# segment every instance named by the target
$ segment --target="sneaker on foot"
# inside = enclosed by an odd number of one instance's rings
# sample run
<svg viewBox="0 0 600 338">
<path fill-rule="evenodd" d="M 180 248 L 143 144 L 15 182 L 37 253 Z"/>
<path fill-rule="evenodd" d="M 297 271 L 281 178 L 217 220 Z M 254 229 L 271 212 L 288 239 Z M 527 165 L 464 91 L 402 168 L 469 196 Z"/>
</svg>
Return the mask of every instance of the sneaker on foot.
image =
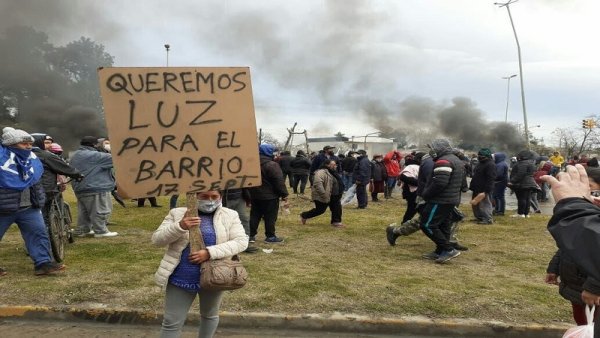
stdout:
<svg viewBox="0 0 600 338">
<path fill-rule="evenodd" d="M 116 232 L 109 232 L 111 231 L 104 233 L 98 233 L 94 234 L 94 238 L 110 237 L 114 237 L 118 235 L 118 233 Z"/>
<path fill-rule="evenodd" d="M 272 236 L 265 239 L 265 242 L 268 243 L 273 243 L 277 244 L 285 242 L 284 241 L 284 239 L 276 236 Z"/>
<path fill-rule="evenodd" d="M 514 214 L 509 217 L 516 218 L 520 218 L 518 217 L 525 218 L 525 215 L 519 214 Z"/>
<path fill-rule="evenodd" d="M 78 237 L 91 237 L 96 233 L 92 230 L 88 231 L 90 232 L 84 233 L 79 233 L 75 235 Z"/>
<path fill-rule="evenodd" d="M 435 260 L 439 258 L 439 256 L 434 250 L 433 252 L 427 253 L 422 255 L 422 258 L 430 260 Z"/>
<path fill-rule="evenodd" d="M 396 245 L 396 241 L 399 236 L 399 235 L 394 233 L 394 226 L 397 224 L 393 223 L 386 227 L 386 235 L 388 243 L 392 246 L 394 246 Z"/>
<path fill-rule="evenodd" d="M 469 250 L 468 247 L 462 245 L 458 243 L 451 243 L 453 247 L 457 250 L 463 251 L 467 251 Z"/>
<path fill-rule="evenodd" d="M 255 236 L 250 236 L 249 239 L 249 243 L 255 243 L 256 241 Z"/>
<path fill-rule="evenodd" d="M 454 249 L 451 250 L 442 252 L 439 256 L 435 261 L 436 263 L 441 264 L 446 262 L 460 255 L 462 253 L 458 250 Z"/>
<path fill-rule="evenodd" d="M 63 264 L 60 264 L 52 262 L 46 262 L 35 268 L 34 273 L 36 276 L 49 275 L 64 271 L 65 267 Z"/>
<path fill-rule="evenodd" d="M 336 222 L 331 224 L 334 228 L 344 228 L 346 227 L 343 223 L 339 222 Z"/>
<path fill-rule="evenodd" d="M 485 225 L 493 224 L 493 220 L 482 220 L 475 223 Z"/>
</svg>

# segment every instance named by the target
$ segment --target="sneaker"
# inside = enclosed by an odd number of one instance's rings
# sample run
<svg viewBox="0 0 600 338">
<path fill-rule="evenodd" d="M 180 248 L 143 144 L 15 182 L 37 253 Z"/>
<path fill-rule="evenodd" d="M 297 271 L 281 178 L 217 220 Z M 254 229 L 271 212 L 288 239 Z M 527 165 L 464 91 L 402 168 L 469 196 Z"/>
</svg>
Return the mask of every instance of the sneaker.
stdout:
<svg viewBox="0 0 600 338">
<path fill-rule="evenodd" d="M 485 225 L 493 224 L 493 220 L 482 220 L 475 223 Z"/>
<path fill-rule="evenodd" d="M 116 232 L 111 232 L 109 231 L 105 233 L 98 233 L 94 234 L 94 238 L 112 237 L 114 237 L 118 235 L 118 233 Z"/>
<path fill-rule="evenodd" d="M 520 214 L 514 214 L 509 217 L 516 218 L 520 218 L 518 217 L 524 218 L 527 216 Z"/>
<path fill-rule="evenodd" d="M 528 214 L 524 215 L 521 217 L 527 218 L 532 217 Z"/>
<path fill-rule="evenodd" d="M 421 257 L 425 259 L 432 260 L 436 260 L 440 257 L 439 256 L 434 250 L 433 252 L 427 253 L 422 255 Z"/>
<path fill-rule="evenodd" d="M 535 213 L 537 214 L 541 214 L 541 210 L 536 210 Z"/>
<path fill-rule="evenodd" d="M 454 248 L 455 249 L 461 251 L 467 251 L 469 250 L 468 247 L 462 245 L 458 243 L 451 243 Z"/>
<path fill-rule="evenodd" d="M 47 262 L 40 265 L 41 266 L 35 268 L 34 273 L 36 276 L 49 275 L 57 273 L 65 270 L 65 265 L 52 262 Z"/>
<path fill-rule="evenodd" d="M 90 232 L 84 233 L 80 233 L 75 235 L 75 236 L 80 237 L 90 237 L 94 236 L 95 232 L 92 230 L 88 231 Z"/>
<path fill-rule="evenodd" d="M 394 226 L 397 224 L 393 223 L 386 227 L 386 235 L 388 243 L 392 246 L 394 246 L 396 245 L 396 241 L 399 236 L 399 235 L 394 233 Z"/>
<path fill-rule="evenodd" d="M 283 243 L 284 241 L 284 239 L 276 236 L 272 236 L 265 239 L 266 244 L 267 243 L 271 243 L 276 244 Z"/>
<path fill-rule="evenodd" d="M 343 223 L 339 222 L 336 222 L 331 224 L 334 228 L 344 228 L 346 227 Z"/>
<path fill-rule="evenodd" d="M 462 253 L 458 250 L 454 249 L 451 250 L 442 252 L 439 256 L 435 261 L 436 263 L 441 264 L 446 262 L 460 255 Z"/>
<path fill-rule="evenodd" d="M 250 236 L 249 239 L 249 243 L 255 243 L 256 241 L 255 236 Z"/>
<path fill-rule="evenodd" d="M 248 253 L 255 253 L 260 250 L 259 249 L 259 248 L 252 246 L 248 246 L 246 250 L 243 252 Z"/>
<path fill-rule="evenodd" d="M 307 220 L 308 219 L 302 218 L 304 217 L 300 216 L 300 221 L 302 225 L 305 225 Z"/>
</svg>

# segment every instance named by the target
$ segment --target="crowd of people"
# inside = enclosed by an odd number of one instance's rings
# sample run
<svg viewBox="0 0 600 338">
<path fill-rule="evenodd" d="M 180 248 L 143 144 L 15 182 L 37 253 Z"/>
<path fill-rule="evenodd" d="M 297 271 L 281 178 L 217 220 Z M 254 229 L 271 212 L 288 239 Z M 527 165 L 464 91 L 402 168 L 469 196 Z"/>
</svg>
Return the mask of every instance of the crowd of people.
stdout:
<svg viewBox="0 0 600 338">
<path fill-rule="evenodd" d="M 218 324 L 218 313 L 223 293 L 200 290 L 199 285 L 200 263 L 209 259 L 218 259 L 244 252 L 254 254 L 260 223 L 264 223 L 264 243 L 281 244 L 285 240 L 275 233 L 280 207 L 288 208 L 288 186 L 297 196 L 303 196 L 309 186 L 314 207 L 299 214 L 299 223 L 304 224 L 330 210 L 330 223 L 333 228 L 344 229 L 342 199 L 356 195 L 357 209 L 367 209 L 370 203 L 392 198 L 397 187 L 406 203 L 406 209 L 401 221 L 385 228 L 389 245 L 395 245 L 398 238 L 420 231 L 432 242 L 433 251 L 422 254 L 423 258 L 443 264 L 469 249 L 456 240 L 457 225 L 466 217 L 459 209 L 461 194 L 470 190 L 473 221 L 482 225 L 494 224 L 494 218 L 506 215 L 506 191 L 516 194 L 518 209 L 511 217 L 526 218 L 533 212 L 540 212 L 539 202 L 548 201 L 551 191 L 558 205 L 548 227 L 560 248 L 548 266 L 547 283 L 560 285 L 560 294 L 573 303 L 573 314 L 578 324 L 584 319 L 584 304 L 600 304 L 600 276 L 592 255 L 599 240 L 595 222 L 600 213 L 600 174 L 597 160 L 581 156 L 567 161 L 557 152 L 548 157 L 524 149 L 510 159 L 505 153 L 483 148 L 470 158 L 445 139 L 434 139 L 425 151 L 414 151 L 404 154 L 397 150 L 369 155 L 364 149 L 351 150 L 343 154 L 332 146 L 326 146 L 317 153 L 309 154 L 299 149 L 293 157 L 288 151 L 279 153 L 275 146 L 263 144 L 258 147 L 262 183 L 259 187 L 231 189 L 198 193 L 198 217 L 189 217 L 186 208 L 176 208 L 177 196 L 172 197 L 170 211 L 152 237 L 152 243 L 168 248 L 156 274 L 156 281 L 165 291 L 165 313 L 161 336 L 177 336 L 196 296 L 200 297 L 200 337 L 212 337 Z M 66 267 L 53 259 L 46 227 L 50 203 L 64 189 L 65 177 L 70 178 L 77 202 L 78 217 L 74 235 L 84 237 L 105 238 L 119 236 L 108 229 L 112 208 L 112 197 L 124 204 L 117 194 L 109 139 L 88 136 L 81 139 L 79 149 L 66 161 L 61 146 L 49 135 L 42 133 L 30 134 L 22 130 L 7 127 L 3 129 L 0 155 L 0 240 L 12 223 L 17 224 L 34 265 L 34 275 L 48 275 L 62 272 Z M 198 225 L 207 248 L 198 252 L 191 252 L 188 229 Z M 149 197 L 151 206 L 159 207 L 155 198 Z M 7 274 L 6 269 L 0 268 L 0 277 Z M 144 206 L 144 199 L 138 199 L 138 206 Z"/>
</svg>

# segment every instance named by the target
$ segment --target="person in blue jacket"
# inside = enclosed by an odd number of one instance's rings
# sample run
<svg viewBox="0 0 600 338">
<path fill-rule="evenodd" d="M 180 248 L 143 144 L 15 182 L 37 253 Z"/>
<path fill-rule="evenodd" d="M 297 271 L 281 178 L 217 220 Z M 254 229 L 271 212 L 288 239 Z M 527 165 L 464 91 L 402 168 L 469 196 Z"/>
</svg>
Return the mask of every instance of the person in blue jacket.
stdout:
<svg viewBox="0 0 600 338">
<path fill-rule="evenodd" d="M 4 127 L 2 137 L 2 144 L 0 148 L 0 241 L 11 224 L 16 223 L 21 233 L 30 257 L 34 263 L 34 275 L 45 275 L 54 274 L 65 269 L 64 265 L 55 263 L 50 253 L 50 243 L 41 210 L 45 203 L 45 193 L 40 180 L 43 173 L 43 166 L 40 160 L 32 151 L 33 137 L 25 131 L 8 127 Z M 4 268 L 0 268 L 0 276 L 8 274 Z"/>
</svg>

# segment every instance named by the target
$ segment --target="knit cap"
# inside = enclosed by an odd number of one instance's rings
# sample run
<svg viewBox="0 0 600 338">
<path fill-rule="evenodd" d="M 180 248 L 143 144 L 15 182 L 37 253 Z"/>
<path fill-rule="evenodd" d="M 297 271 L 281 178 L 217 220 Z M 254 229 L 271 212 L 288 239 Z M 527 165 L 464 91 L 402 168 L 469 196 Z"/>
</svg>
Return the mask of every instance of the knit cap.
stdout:
<svg viewBox="0 0 600 338">
<path fill-rule="evenodd" d="M 8 146 L 24 142 L 33 142 L 34 138 L 28 133 L 22 130 L 8 127 L 3 128 L 2 141 L 2 145 Z"/>
<path fill-rule="evenodd" d="M 478 156 L 480 156 L 488 158 L 492 158 L 492 153 L 490 149 L 488 148 L 481 148 L 478 153 Z"/>
</svg>

